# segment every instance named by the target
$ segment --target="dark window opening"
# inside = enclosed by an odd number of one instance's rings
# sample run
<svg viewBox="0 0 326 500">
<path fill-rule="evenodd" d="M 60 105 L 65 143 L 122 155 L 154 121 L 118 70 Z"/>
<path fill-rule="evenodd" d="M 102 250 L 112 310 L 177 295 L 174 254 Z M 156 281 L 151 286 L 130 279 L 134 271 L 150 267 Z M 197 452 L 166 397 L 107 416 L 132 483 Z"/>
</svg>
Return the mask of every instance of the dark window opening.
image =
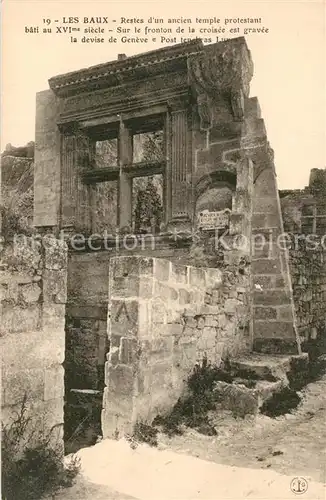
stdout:
<svg viewBox="0 0 326 500">
<path fill-rule="evenodd" d="M 92 185 L 92 216 L 93 220 L 92 229 L 94 233 L 98 233 L 102 235 L 106 229 L 108 234 L 114 234 L 116 230 L 117 226 L 118 212 L 117 214 L 118 200 L 118 181 L 104 181 Z"/>
<path fill-rule="evenodd" d="M 133 135 L 133 163 L 148 162 L 155 162 L 162 161 L 165 155 L 164 138 L 163 130 L 157 130 L 159 131 L 139 133 Z"/>
<path fill-rule="evenodd" d="M 96 141 L 95 146 L 95 151 L 94 158 L 95 168 L 101 168 L 116 167 L 118 164 L 118 141 L 117 137 L 112 139 L 108 139 L 99 141 Z"/>
<path fill-rule="evenodd" d="M 151 175 L 139 177 L 134 177 L 132 183 L 132 224 L 134 232 L 143 234 L 150 233 L 158 233 L 164 218 L 163 187 L 163 174 L 157 174 L 155 175 Z"/>
</svg>

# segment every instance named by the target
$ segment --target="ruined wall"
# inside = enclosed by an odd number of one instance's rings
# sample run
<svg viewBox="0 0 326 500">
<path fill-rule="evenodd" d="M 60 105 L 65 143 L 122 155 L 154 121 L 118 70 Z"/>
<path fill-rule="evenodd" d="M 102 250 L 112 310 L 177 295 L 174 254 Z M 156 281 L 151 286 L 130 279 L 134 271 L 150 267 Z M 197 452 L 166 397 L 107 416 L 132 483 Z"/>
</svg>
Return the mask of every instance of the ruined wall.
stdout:
<svg viewBox="0 0 326 500">
<path fill-rule="evenodd" d="M 11 243 L 7 242 L 1 250 L 0 285 L 1 311 L 2 396 L 1 400 L 2 422 L 7 425 L 20 409 L 25 396 L 28 410 L 28 415 L 32 416 L 32 427 L 28 432 L 35 430 L 34 440 L 45 437 L 47 432 L 54 426 L 52 433 L 53 440 L 63 447 L 63 416 L 64 370 L 62 365 L 65 351 L 64 332 L 66 293 L 66 279 L 67 257 L 65 244 L 52 238 L 45 237 L 42 242 L 25 238 Z"/>
<path fill-rule="evenodd" d="M 309 185 L 303 190 L 284 191 L 280 192 L 285 231 L 289 234 L 290 248 L 289 250 L 293 292 L 299 334 L 303 342 L 310 340 L 316 340 L 321 345 L 326 346 L 326 229 L 326 170 L 318 169 L 312 169 L 310 176 Z"/>
<path fill-rule="evenodd" d="M 68 295 L 66 313 L 66 340 L 67 346 L 66 369 L 66 377 L 67 387 L 72 388 L 103 389 L 103 384 L 105 356 L 109 349 L 107 334 L 108 288 L 110 259 L 118 253 L 114 247 L 108 250 L 94 251 L 73 251 L 69 253 L 68 266 Z M 187 250 L 170 248 L 167 246 L 163 247 L 158 243 L 152 246 L 151 241 L 147 241 L 147 247 L 142 247 L 142 239 L 135 249 L 129 250 L 125 248 L 120 249 L 121 254 L 132 255 L 141 251 L 142 255 L 147 256 L 151 255 L 168 257 L 174 260 L 187 261 L 188 254 Z M 132 242 L 128 245 L 132 248 Z M 93 243 L 95 249 L 97 244 Z"/>
<path fill-rule="evenodd" d="M 310 339 L 314 340 L 318 337 L 322 338 L 326 346 L 326 251 L 322 249 L 310 250 L 305 248 L 304 242 L 299 242 L 297 249 L 290 250 L 290 266 L 292 278 L 293 291 L 297 320 L 299 334 L 303 342 Z"/>
<path fill-rule="evenodd" d="M 181 394 L 187 378 L 197 361 L 202 360 L 204 356 L 218 365 L 229 356 L 235 356 L 250 349 L 249 326 L 249 309 L 247 301 L 249 278 L 246 274 L 174 264 L 167 260 L 135 256 L 112 258 L 110 263 L 108 331 L 110 342 L 110 350 L 106 365 L 105 380 L 106 386 L 103 399 L 102 428 L 104 437 L 109 437 L 121 432 L 131 432 L 133 426 L 137 420 L 151 421 L 157 414 L 171 409 Z"/>
</svg>

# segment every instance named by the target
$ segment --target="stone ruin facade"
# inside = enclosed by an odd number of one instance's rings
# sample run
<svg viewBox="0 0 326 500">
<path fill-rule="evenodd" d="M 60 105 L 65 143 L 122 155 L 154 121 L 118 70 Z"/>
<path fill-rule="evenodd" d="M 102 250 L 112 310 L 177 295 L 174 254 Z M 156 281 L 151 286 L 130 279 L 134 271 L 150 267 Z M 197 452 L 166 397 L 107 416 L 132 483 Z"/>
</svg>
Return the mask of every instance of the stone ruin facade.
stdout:
<svg viewBox="0 0 326 500">
<path fill-rule="evenodd" d="M 76 407 L 82 400 L 95 409 L 104 438 L 131 431 L 137 420 L 148 421 L 171 408 L 181 394 L 188 376 L 196 363 L 206 357 L 215 364 L 252 353 L 297 355 L 301 353 L 301 340 L 292 289 L 289 255 L 277 242 L 284 229 L 272 150 L 269 145 L 257 98 L 248 96 L 253 70 L 251 56 L 244 39 L 239 38 L 205 46 L 198 40 L 130 57 L 120 55 L 118 60 L 51 78 L 49 82 L 50 89 L 37 94 L 36 111 L 34 206 L 34 227 L 43 235 L 65 236 L 68 247 L 68 262 L 52 269 L 47 264 L 47 250 L 41 252 L 42 271 L 35 271 L 40 278 L 35 284 L 34 275 L 23 281 L 30 293 L 12 292 L 3 285 L 8 307 L 21 307 L 16 300 L 23 300 L 24 307 L 38 307 L 41 324 L 20 323 L 29 342 L 38 331 L 46 343 L 55 335 L 52 364 L 57 378 L 50 383 L 58 390 L 56 421 L 61 424 L 65 388 L 65 413 Z M 139 179 L 160 176 L 162 207 L 160 225 L 145 235 L 136 233 L 134 221 L 134 189 Z M 160 153 L 153 156 L 134 153 L 146 134 L 154 134 L 161 139 Z M 218 213 L 223 222 L 218 229 L 200 223 L 201 217 Z M 42 397 L 35 391 L 35 401 L 47 401 L 47 365 L 44 360 Z M 203 241 L 211 251 L 202 259 L 198 250 Z M 4 406 L 12 403 L 5 384 Z M 15 364 L 14 359 L 5 363 L 10 371 Z M 253 242 L 258 238 L 264 242 L 257 249 Z M 102 154 L 106 147 L 110 152 L 110 161 Z M 53 291 L 36 293 L 42 286 Z M 5 350 L 12 342 L 6 334 Z M 16 335 L 17 331 L 11 322 L 9 330 Z M 67 270 L 67 297 L 64 275 Z M 17 269 L 8 267 L 15 276 Z M 56 317 L 60 324 L 51 325 Z"/>
</svg>

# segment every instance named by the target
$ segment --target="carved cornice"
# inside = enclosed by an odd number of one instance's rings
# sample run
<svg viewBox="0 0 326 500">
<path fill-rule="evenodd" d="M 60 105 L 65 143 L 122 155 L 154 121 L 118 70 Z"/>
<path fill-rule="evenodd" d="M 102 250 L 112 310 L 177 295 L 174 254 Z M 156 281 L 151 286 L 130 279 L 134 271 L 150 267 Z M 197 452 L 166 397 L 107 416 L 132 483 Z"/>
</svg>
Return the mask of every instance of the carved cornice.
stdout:
<svg viewBox="0 0 326 500">
<path fill-rule="evenodd" d="M 174 107 L 179 98 L 187 105 L 187 97 L 193 93 L 196 99 L 201 121 L 201 128 L 208 129 L 219 119 L 214 119 L 214 111 L 218 103 L 227 101 L 235 120 L 243 121 L 245 99 L 249 94 L 249 85 L 253 72 L 251 57 L 244 38 L 238 38 L 205 46 L 199 39 L 131 57 L 124 60 L 115 61 L 54 77 L 49 80 L 50 87 L 57 96 L 63 99 L 59 123 L 78 122 L 106 116 L 136 111 L 142 108 L 161 104 Z"/>
<path fill-rule="evenodd" d="M 203 45 L 200 40 L 196 39 L 195 40 L 129 57 L 123 60 L 113 61 L 99 65 L 53 77 L 49 79 L 49 86 L 56 95 L 60 97 L 65 97 L 78 94 L 96 89 L 112 87 L 123 84 L 132 80 L 147 79 L 159 74 L 163 75 L 175 71 L 187 71 L 187 57 L 191 54 L 199 52 L 203 49 Z"/>
<path fill-rule="evenodd" d="M 225 95 L 228 95 L 232 109 L 234 119 L 241 121 L 244 117 L 244 99 L 249 96 L 249 89 L 250 81 L 253 75 L 253 64 L 251 58 L 250 52 L 247 47 L 245 40 L 243 37 L 206 46 L 200 53 L 192 55 L 188 57 L 188 68 L 189 82 L 197 98 L 198 109 L 201 120 L 201 128 L 206 129 L 212 127 L 213 117 L 213 106 L 214 102 Z"/>
</svg>

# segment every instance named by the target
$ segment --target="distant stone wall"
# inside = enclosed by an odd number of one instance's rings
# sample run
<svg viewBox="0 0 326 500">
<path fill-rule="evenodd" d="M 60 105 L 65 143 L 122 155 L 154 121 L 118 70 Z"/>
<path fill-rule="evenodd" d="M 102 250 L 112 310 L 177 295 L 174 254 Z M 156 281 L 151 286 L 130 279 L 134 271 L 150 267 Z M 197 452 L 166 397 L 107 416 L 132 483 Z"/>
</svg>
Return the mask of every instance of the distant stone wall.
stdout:
<svg viewBox="0 0 326 500">
<path fill-rule="evenodd" d="M 105 380 L 106 386 L 103 399 L 102 428 L 104 437 L 112 437 L 118 433 L 131 432 L 136 420 L 151 421 L 157 414 L 167 412 L 177 401 L 196 362 L 206 357 L 218 366 L 222 359 L 250 350 L 249 325 L 249 307 L 247 301 L 249 286 L 249 276 L 232 271 L 184 266 L 162 259 L 134 256 L 112 258 L 110 262 L 108 331 L 110 343 L 110 349 L 106 366 Z"/>
<path fill-rule="evenodd" d="M 66 246 L 61 242 L 49 236 L 38 242 L 28 239 L 5 243 L 1 251 L 0 276 L 1 318 L 2 394 L 1 404 L 2 422 L 7 426 L 20 410 L 26 396 L 27 416 L 32 418 L 28 433 L 34 431 L 34 439 L 36 443 L 40 437 L 45 437 L 52 428 L 51 436 L 56 443 L 63 447 L 64 370 L 62 364 L 64 360 L 65 344 L 64 332 L 66 292 L 67 258 Z"/>
<path fill-rule="evenodd" d="M 289 190 L 280 192 L 285 231 L 291 235 L 291 247 L 289 251 L 293 293 L 299 334 L 303 342 L 312 340 L 316 340 L 321 345 L 326 346 L 326 170 L 314 169 L 310 173 L 309 186 L 302 190 Z"/>
<path fill-rule="evenodd" d="M 326 251 L 321 249 L 317 250 L 307 250 L 302 242 L 297 249 L 290 250 L 290 266 L 292 278 L 293 293 L 299 334 L 303 342 L 310 339 L 315 340 L 323 337 L 325 346 L 326 346 Z"/>
</svg>

